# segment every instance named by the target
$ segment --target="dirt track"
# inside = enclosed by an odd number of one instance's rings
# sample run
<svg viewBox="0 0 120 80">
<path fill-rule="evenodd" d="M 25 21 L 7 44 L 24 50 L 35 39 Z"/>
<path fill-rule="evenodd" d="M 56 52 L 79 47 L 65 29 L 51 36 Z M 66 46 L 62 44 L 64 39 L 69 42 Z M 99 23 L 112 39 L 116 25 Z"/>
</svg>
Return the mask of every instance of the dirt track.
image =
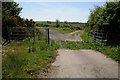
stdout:
<svg viewBox="0 0 120 80">
<path fill-rule="evenodd" d="M 55 62 L 52 64 L 51 68 L 50 73 L 47 74 L 47 78 L 118 78 L 118 63 L 117 63 L 111 59 L 106 57 L 106 56 L 102 54 L 99 52 L 98 52 L 91 50 L 69 50 L 59 49 L 58 51 L 58 55 Z"/>
<path fill-rule="evenodd" d="M 78 30 L 80 31 L 76 31 L 71 33 L 65 34 L 67 33 L 62 33 L 56 30 L 49 29 L 49 33 L 50 37 L 51 40 L 62 41 L 82 41 L 82 38 L 81 40 L 80 36 L 82 33 L 82 31 Z M 46 28 L 38 28 L 39 30 L 46 33 L 47 34 Z"/>
<path fill-rule="evenodd" d="M 56 30 L 51 30 L 50 28 L 50 39 L 58 41 L 82 41 L 82 39 L 80 37 L 81 33 L 80 35 L 80 31 L 75 32 L 77 33 L 71 34 L 65 34 L 60 32 Z"/>
</svg>

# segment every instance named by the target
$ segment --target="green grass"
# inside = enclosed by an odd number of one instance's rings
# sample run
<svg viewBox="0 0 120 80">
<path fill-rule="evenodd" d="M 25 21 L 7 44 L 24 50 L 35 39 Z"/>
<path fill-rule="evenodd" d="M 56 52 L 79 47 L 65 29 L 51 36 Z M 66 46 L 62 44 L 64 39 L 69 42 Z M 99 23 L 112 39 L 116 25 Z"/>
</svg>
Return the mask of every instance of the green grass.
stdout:
<svg viewBox="0 0 120 80">
<path fill-rule="evenodd" d="M 75 30 L 68 28 L 62 28 L 50 27 L 54 30 L 55 30 L 59 31 L 63 33 L 69 33 L 75 31 Z"/>
<path fill-rule="evenodd" d="M 80 42 L 67 41 L 57 41 L 56 44 L 58 44 L 60 49 L 69 49 L 76 50 L 80 49 L 80 45 L 79 47 Z"/>
<path fill-rule="evenodd" d="M 56 54 L 55 50 L 58 48 L 57 45 L 55 45 L 54 41 L 51 41 L 51 44 L 48 45 L 46 40 L 44 35 L 41 39 L 42 40 L 38 40 L 36 37 L 35 44 L 33 46 L 34 52 L 31 52 L 29 53 L 27 48 L 32 45 L 30 41 L 29 40 L 21 41 L 14 41 L 14 42 L 10 44 L 6 47 L 5 48 L 9 47 L 10 51 L 8 52 L 3 56 L 2 74 L 3 78 L 32 78 L 36 77 L 36 71 L 42 71 L 46 70 L 49 66 L 50 63 L 54 61 Z M 13 52 L 10 50 L 14 50 L 14 52 Z M 4 47 L 3 48 L 4 50 Z"/>
</svg>

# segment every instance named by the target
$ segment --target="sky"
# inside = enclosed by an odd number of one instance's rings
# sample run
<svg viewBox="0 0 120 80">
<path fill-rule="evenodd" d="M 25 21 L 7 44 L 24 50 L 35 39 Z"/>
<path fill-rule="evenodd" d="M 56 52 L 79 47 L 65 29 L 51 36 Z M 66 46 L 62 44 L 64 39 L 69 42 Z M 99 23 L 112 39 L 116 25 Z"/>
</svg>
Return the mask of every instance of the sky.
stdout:
<svg viewBox="0 0 120 80">
<path fill-rule="evenodd" d="M 33 19 L 35 21 L 56 21 L 54 20 L 59 19 L 61 21 L 76 22 L 87 22 L 88 18 L 90 14 L 88 13 L 90 13 L 90 9 L 94 9 L 95 6 L 103 6 L 105 2 L 16 2 L 20 5 L 19 6 L 23 8 L 20 15 L 22 15 L 20 16 L 24 18 Z"/>
</svg>

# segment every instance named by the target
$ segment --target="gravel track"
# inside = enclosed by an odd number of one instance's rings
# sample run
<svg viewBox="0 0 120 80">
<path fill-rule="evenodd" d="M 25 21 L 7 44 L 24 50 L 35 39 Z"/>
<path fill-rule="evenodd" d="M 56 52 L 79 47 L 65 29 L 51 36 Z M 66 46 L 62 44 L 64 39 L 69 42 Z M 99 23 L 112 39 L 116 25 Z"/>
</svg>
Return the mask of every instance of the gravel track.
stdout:
<svg viewBox="0 0 120 80">
<path fill-rule="evenodd" d="M 71 33 L 67 34 L 64 34 L 58 31 L 54 30 L 51 30 L 50 28 L 50 39 L 57 41 L 57 45 L 58 43 L 62 49 L 58 49 L 57 51 L 58 53 L 58 57 L 57 55 L 56 59 L 54 63 L 53 62 L 50 68 L 48 73 L 45 73 L 45 77 L 44 75 L 43 78 L 118 78 L 118 63 L 113 60 L 110 58 L 109 58 L 103 54 L 99 52 L 92 50 L 73 50 L 63 49 L 63 47 L 61 41 L 78 41 L 79 42 L 83 40 L 80 38 L 80 34 L 81 36 L 82 32 L 77 31 L 77 35 L 76 32 Z M 42 76 L 38 75 L 39 78 L 42 78 L 40 77 Z M 79 46 L 79 44 L 77 44 L 77 42 L 76 42 L 77 46 Z M 45 30 L 44 31 L 45 33 Z"/>
<path fill-rule="evenodd" d="M 78 34 L 73 33 L 75 34 L 74 35 L 70 34 L 67 34 L 59 32 L 60 31 L 50 29 L 50 39 L 60 41 L 82 41 L 82 39 L 80 37 L 81 33 L 80 35 L 80 31 L 75 32 Z"/>
<path fill-rule="evenodd" d="M 99 52 L 92 50 L 73 50 L 59 49 L 58 51 L 58 55 L 55 62 L 53 63 L 52 64 L 51 68 L 50 73 L 47 74 L 46 78 L 118 78 L 118 63 L 117 63 L 111 59 L 106 57 L 106 56 Z"/>
</svg>

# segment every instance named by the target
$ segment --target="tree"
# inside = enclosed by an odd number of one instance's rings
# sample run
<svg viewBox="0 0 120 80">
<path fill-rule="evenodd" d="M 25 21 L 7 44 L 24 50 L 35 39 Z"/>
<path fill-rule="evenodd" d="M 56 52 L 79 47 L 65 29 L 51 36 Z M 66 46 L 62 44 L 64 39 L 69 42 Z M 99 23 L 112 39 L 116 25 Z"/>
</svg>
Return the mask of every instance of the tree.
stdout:
<svg viewBox="0 0 120 80">
<path fill-rule="evenodd" d="M 68 22 L 66 21 L 64 21 L 64 24 L 68 24 Z"/>
<path fill-rule="evenodd" d="M 33 19 L 28 20 L 27 18 L 26 21 L 23 17 L 22 19 L 20 15 L 19 15 L 22 9 L 22 8 L 18 6 L 20 5 L 15 2 L 3 2 L 2 5 L 2 22 L 3 20 L 2 29 L 2 36 L 5 40 L 6 38 L 6 40 L 3 44 L 7 42 L 8 40 L 10 42 L 9 34 L 10 34 L 9 30 L 10 32 L 9 28 L 12 27 L 18 27 L 20 28 L 12 28 L 12 31 L 18 30 L 20 32 L 21 30 L 21 33 L 18 34 L 23 34 L 23 30 L 25 33 L 28 31 L 23 28 L 20 27 L 33 27 L 35 26 L 35 21 L 34 23 Z"/>
<path fill-rule="evenodd" d="M 120 13 L 120 1 L 118 2 L 107 2 L 103 5 L 105 6 L 100 7 L 96 6 L 98 7 L 94 7 L 96 8 L 90 11 L 90 15 L 88 21 L 87 20 L 87 25 L 90 31 L 91 30 L 102 29 L 108 33 L 108 38 L 110 42 L 113 42 L 120 41 L 120 15 L 119 17 Z M 110 25 L 105 27 L 104 24 L 104 23 L 108 23 Z"/>
<path fill-rule="evenodd" d="M 51 21 L 47 21 L 48 24 L 51 24 Z"/>
<path fill-rule="evenodd" d="M 8 40 L 8 36 L 9 32 L 8 31 L 8 27 L 14 27 L 19 26 L 15 23 L 18 23 L 19 19 L 20 19 L 19 14 L 21 12 L 22 8 L 20 7 L 19 6 L 16 2 L 3 2 L 2 5 L 2 37 Z"/>
<path fill-rule="evenodd" d="M 57 18 L 56 21 L 56 27 L 60 27 L 60 22 Z"/>
</svg>

